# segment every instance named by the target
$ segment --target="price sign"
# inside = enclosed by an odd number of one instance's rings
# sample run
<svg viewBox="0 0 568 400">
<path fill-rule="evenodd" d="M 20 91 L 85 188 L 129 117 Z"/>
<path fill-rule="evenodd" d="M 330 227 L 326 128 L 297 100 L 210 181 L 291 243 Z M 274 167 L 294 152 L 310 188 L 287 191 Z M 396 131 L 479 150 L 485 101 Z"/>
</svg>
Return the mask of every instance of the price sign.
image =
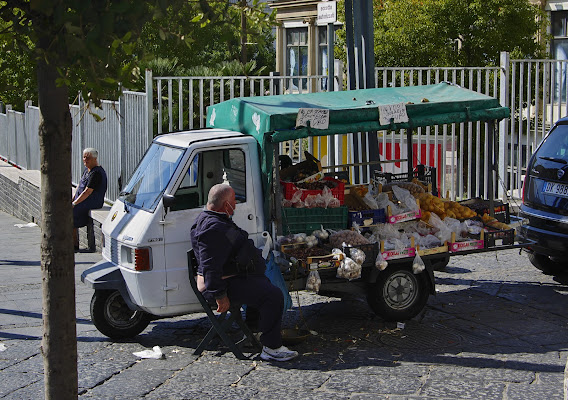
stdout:
<svg viewBox="0 0 568 400">
<path fill-rule="evenodd" d="M 379 109 L 379 119 L 380 125 L 389 125 L 392 118 L 394 121 L 394 123 L 399 123 L 410 122 L 406 110 L 406 105 L 403 103 L 396 103 L 398 104 L 383 105 L 378 107 Z"/>
<path fill-rule="evenodd" d="M 296 120 L 296 127 L 303 126 L 307 126 L 307 122 L 310 121 L 310 127 L 317 129 L 328 129 L 329 125 L 329 109 L 303 108 L 299 108 Z"/>
</svg>

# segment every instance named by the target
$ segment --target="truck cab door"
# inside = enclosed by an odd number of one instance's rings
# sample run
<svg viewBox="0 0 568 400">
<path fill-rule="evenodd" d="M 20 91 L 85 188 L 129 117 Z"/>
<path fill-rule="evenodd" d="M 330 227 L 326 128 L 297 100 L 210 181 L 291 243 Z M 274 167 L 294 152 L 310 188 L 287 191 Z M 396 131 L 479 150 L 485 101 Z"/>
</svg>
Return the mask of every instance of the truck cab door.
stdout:
<svg viewBox="0 0 568 400">
<path fill-rule="evenodd" d="M 167 300 L 168 308 L 182 308 L 192 304 L 199 305 L 189 285 L 186 253 L 190 248 L 190 229 L 199 214 L 205 208 L 210 188 L 219 183 L 229 184 L 235 191 L 237 203 L 233 219 L 237 225 L 248 232 L 251 237 L 261 235 L 263 227 L 263 218 L 257 218 L 258 195 L 262 196 L 253 182 L 258 180 L 252 170 L 250 148 L 251 144 L 246 143 L 239 145 L 195 148 L 191 153 L 183 170 L 172 190 L 176 203 L 171 207 L 164 220 L 164 232 L 165 254 L 167 269 Z M 256 147 L 253 154 L 256 156 Z"/>
</svg>

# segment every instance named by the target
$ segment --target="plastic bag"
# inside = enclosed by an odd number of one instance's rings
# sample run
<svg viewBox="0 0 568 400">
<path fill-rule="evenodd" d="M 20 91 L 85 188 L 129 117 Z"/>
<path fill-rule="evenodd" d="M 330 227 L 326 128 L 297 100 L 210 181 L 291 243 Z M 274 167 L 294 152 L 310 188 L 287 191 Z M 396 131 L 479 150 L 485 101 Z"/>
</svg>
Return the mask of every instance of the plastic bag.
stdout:
<svg viewBox="0 0 568 400">
<path fill-rule="evenodd" d="M 368 191 L 363 198 L 363 201 L 372 209 L 378 209 L 379 207 L 376 201 L 370 193 Z"/>
<path fill-rule="evenodd" d="M 388 205 L 392 205 L 394 204 L 390 201 L 387 193 L 380 193 L 375 197 L 378 208 L 381 209 L 386 209 Z"/>
<path fill-rule="evenodd" d="M 302 191 L 299 190 L 293 193 L 291 201 L 293 207 L 298 208 L 304 208 L 305 206 L 304 201 L 302 201 Z"/>
<path fill-rule="evenodd" d="M 268 259 L 266 263 L 266 269 L 265 274 L 273 285 L 277 287 L 282 291 L 284 299 L 284 310 L 291 309 L 292 307 L 292 300 L 285 281 L 282 275 L 281 270 L 275 260 L 274 254 L 271 252 Z"/>
<path fill-rule="evenodd" d="M 414 274 L 418 274 L 424 271 L 425 269 L 425 264 L 417 252 L 416 255 L 414 259 L 412 269 Z"/>
<path fill-rule="evenodd" d="M 464 221 L 464 222 L 467 232 L 471 233 L 472 234 L 480 234 L 483 229 L 483 222 L 479 221 L 471 220 Z"/>
<path fill-rule="evenodd" d="M 360 249 L 358 248 L 349 248 L 350 253 L 350 257 L 358 264 L 362 266 L 362 265 L 365 261 L 366 257 L 365 253 Z"/>
<path fill-rule="evenodd" d="M 400 233 L 397 229 L 394 224 L 390 224 L 387 223 L 383 224 L 379 224 L 375 227 L 373 229 L 373 233 L 381 239 L 398 238 L 400 237 Z"/>
<path fill-rule="evenodd" d="M 430 225 L 435 227 L 438 231 L 435 234 L 440 240 L 442 244 L 451 240 L 451 230 L 447 226 L 435 213 L 431 213 L 429 223 Z"/>
<path fill-rule="evenodd" d="M 348 245 L 355 246 L 363 244 L 369 244 L 370 242 L 363 236 L 359 233 L 355 231 L 347 230 L 341 230 L 329 236 L 329 240 L 331 245 L 338 248 L 342 247 L 343 243 L 345 243 Z"/>
<path fill-rule="evenodd" d="M 413 211 L 419 211 L 419 207 L 414 196 L 407 190 L 398 186 L 392 186 L 393 191 L 396 197 L 408 210 Z"/>
<path fill-rule="evenodd" d="M 379 252 L 376 258 L 375 263 L 375 267 L 381 271 L 385 270 L 387 268 L 388 264 L 388 263 L 383 256 L 381 252 Z"/>
<path fill-rule="evenodd" d="M 333 195 L 332 191 L 329 187 L 325 186 L 324 187 L 321 196 L 322 197 L 323 207 L 328 208 L 337 208 L 341 205 L 339 199 L 335 198 Z"/>
<path fill-rule="evenodd" d="M 420 241 L 418 243 L 421 248 L 423 248 L 427 249 L 441 246 L 442 244 L 438 238 L 436 236 L 429 234 L 429 235 L 422 237 Z"/>
<path fill-rule="evenodd" d="M 344 278 L 350 280 L 357 279 L 361 277 L 361 273 L 362 267 L 351 258 L 347 257 L 340 264 L 337 270 L 337 278 Z"/>
<path fill-rule="evenodd" d="M 306 286 L 306 290 L 308 291 L 319 292 L 319 291 L 321 284 L 321 279 L 317 270 L 317 265 L 316 263 L 315 268 L 311 266 L 310 267 L 310 271 L 307 279 Z"/>
</svg>

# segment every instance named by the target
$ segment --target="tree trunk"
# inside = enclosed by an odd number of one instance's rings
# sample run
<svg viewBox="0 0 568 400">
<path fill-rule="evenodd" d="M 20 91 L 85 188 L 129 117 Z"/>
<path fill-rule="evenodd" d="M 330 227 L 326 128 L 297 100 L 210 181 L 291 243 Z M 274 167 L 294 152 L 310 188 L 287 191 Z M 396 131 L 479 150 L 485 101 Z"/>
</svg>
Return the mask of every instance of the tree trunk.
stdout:
<svg viewBox="0 0 568 400">
<path fill-rule="evenodd" d="M 68 88 L 55 86 L 58 75 L 54 63 L 47 64 L 43 58 L 38 61 L 37 69 L 39 96 L 39 105 L 41 116 L 39 135 L 41 162 L 41 198 L 42 204 L 41 227 L 42 232 L 41 249 L 41 261 L 43 296 L 43 325 L 42 352 L 44 359 L 45 400 L 58 400 L 77 399 L 78 392 L 74 257 L 72 238 L 71 171 L 71 143 L 72 123 L 68 100 Z"/>
<path fill-rule="evenodd" d="M 243 65 L 247 63 L 247 40 L 247 29 L 246 10 L 247 4 L 246 0 L 241 0 L 241 33 L 240 37 L 241 45 L 241 62 Z"/>
</svg>

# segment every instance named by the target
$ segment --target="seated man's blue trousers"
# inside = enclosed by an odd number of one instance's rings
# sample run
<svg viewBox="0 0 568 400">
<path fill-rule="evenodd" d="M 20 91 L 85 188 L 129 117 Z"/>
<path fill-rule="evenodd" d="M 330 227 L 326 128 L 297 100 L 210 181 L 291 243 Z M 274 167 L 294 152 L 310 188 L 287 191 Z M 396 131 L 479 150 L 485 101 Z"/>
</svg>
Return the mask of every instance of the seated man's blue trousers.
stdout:
<svg viewBox="0 0 568 400">
<path fill-rule="evenodd" d="M 262 333 L 260 340 L 263 345 L 273 349 L 278 348 L 282 345 L 281 330 L 281 323 L 284 303 L 282 291 L 278 287 L 274 286 L 266 276 L 262 275 L 250 275 L 246 276 L 237 276 L 228 278 L 228 287 L 227 292 L 230 302 L 233 302 L 254 307 L 259 310 L 260 317 L 259 322 L 259 328 Z"/>
</svg>

